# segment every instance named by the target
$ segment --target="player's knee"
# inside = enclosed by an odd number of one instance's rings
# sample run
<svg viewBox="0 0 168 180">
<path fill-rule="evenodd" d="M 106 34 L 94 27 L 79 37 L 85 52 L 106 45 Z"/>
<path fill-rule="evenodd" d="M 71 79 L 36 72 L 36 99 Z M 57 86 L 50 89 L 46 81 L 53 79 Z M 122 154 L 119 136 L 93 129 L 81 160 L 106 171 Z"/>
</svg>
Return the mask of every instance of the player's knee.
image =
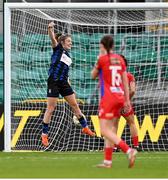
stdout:
<svg viewBox="0 0 168 180">
<path fill-rule="evenodd" d="M 107 133 L 106 129 L 102 128 L 101 129 L 101 135 L 105 137 L 106 137 L 106 131 Z"/>
<path fill-rule="evenodd" d="M 118 122 L 117 121 L 113 121 L 112 124 L 112 125 L 114 128 L 118 126 Z"/>
<path fill-rule="evenodd" d="M 70 103 L 70 105 L 73 109 L 77 109 L 78 108 L 78 104 L 74 102 L 72 103 Z"/>
<path fill-rule="evenodd" d="M 130 126 L 135 124 L 134 120 L 127 120 L 127 124 Z"/>
</svg>

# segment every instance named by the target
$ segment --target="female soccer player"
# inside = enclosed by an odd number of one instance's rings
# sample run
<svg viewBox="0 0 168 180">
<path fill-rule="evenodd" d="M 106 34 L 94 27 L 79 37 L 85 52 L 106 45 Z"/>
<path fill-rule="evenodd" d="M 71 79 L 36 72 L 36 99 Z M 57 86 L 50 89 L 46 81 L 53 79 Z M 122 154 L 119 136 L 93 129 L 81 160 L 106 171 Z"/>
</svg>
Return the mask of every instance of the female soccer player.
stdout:
<svg viewBox="0 0 168 180">
<path fill-rule="evenodd" d="M 139 148 L 138 137 L 138 132 L 135 124 L 134 117 L 134 111 L 132 105 L 131 108 L 129 112 L 126 112 L 123 107 L 123 110 L 122 108 L 121 114 L 126 120 L 130 128 L 130 131 L 131 135 L 134 148 L 137 149 Z M 129 72 L 127 72 L 128 83 L 129 87 L 129 94 L 130 100 L 132 99 L 135 94 L 136 89 L 136 85 L 134 75 Z M 123 59 L 127 68 L 128 65 L 127 60 L 124 56 L 120 54 L 120 55 Z"/>
<path fill-rule="evenodd" d="M 138 132 L 135 124 L 134 117 L 134 111 L 132 105 L 131 108 L 127 113 L 124 108 L 122 108 L 121 113 L 121 114 L 126 120 L 130 128 L 130 131 L 132 139 L 133 144 L 135 149 L 139 149 L 138 136 Z M 117 149 L 117 147 L 115 146 L 113 147 L 113 143 L 112 145 L 106 138 L 105 141 L 105 150 L 104 161 L 111 162 L 112 162 L 112 160 L 113 148 L 115 149 Z M 133 75 L 129 72 L 127 72 L 128 83 L 129 87 L 129 92 L 130 100 L 131 100 L 135 93 L 136 88 L 135 79 Z M 128 64 L 126 58 L 124 56 L 120 54 L 120 55 L 123 59 L 127 68 Z M 106 166 L 103 164 L 101 164 L 102 167 Z"/>
<path fill-rule="evenodd" d="M 54 32 L 54 24 L 52 21 L 48 26 L 48 33 L 51 40 L 52 47 L 53 49 L 53 53 L 51 57 L 51 62 L 49 72 L 47 95 L 47 108 L 44 115 L 42 133 L 42 142 L 44 146 L 48 146 L 49 144 L 48 139 L 49 123 L 53 112 L 56 106 L 58 100 L 59 94 L 61 94 L 69 104 L 74 112 L 80 123 L 82 127 L 82 132 L 91 136 L 93 136 L 96 134 L 90 130 L 88 126 L 87 122 L 78 105 L 76 100 L 75 95 L 69 83 L 68 82 L 68 76 L 69 66 L 71 65 L 72 61 L 68 52 L 71 48 L 72 44 L 71 36 L 69 35 L 61 35 L 59 34 L 55 35 Z"/>
<path fill-rule="evenodd" d="M 105 140 L 108 141 L 109 145 L 116 144 L 120 148 L 121 148 L 124 153 L 128 154 L 129 164 L 129 168 L 133 167 L 135 159 L 135 156 L 137 152 L 135 149 L 131 149 L 122 139 L 117 136 L 117 132 L 118 122 L 119 121 L 121 108 L 125 105 L 125 110 L 129 111 L 130 105 L 128 83 L 125 64 L 122 58 L 117 54 L 113 54 L 112 50 L 114 43 L 112 36 L 106 35 L 101 39 L 100 44 L 100 52 L 103 48 L 105 52 L 106 50 L 106 54 L 99 57 L 98 61 L 91 73 L 94 80 L 99 74 L 100 85 L 101 97 L 99 108 L 100 129 L 102 136 L 104 136 Z M 102 164 L 98 165 L 98 167 L 103 167 L 110 168 L 113 162 L 105 160 Z M 106 146 L 105 151 L 105 155 L 108 154 L 108 149 Z"/>
</svg>

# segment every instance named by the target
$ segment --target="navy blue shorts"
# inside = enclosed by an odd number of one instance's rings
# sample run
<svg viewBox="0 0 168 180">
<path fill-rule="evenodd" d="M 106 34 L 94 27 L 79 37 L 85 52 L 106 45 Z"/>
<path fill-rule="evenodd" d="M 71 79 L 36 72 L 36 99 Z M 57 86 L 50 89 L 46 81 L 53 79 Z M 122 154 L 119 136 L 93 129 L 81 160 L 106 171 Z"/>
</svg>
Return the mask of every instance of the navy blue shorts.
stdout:
<svg viewBox="0 0 168 180">
<path fill-rule="evenodd" d="M 47 94 L 47 97 L 59 97 L 59 95 L 60 93 L 62 97 L 70 95 L 71 95 L 75 92 L 73 90 L 67 81 L 56 80 L 56 81 L 51 78 L 48 78 Z"/>
</svg>

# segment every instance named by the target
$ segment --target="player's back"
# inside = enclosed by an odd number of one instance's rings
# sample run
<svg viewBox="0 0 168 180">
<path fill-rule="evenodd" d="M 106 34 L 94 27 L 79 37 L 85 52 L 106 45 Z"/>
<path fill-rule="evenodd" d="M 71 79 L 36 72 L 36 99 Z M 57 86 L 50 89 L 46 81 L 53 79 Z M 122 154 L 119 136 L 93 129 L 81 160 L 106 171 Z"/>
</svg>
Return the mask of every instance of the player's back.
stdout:
<svg viewBox="0 0 168 180">
<path fill-rule="evenodd" d="M 110 91 L 112 93 L 122 93 L 123 95 L 123 84 L 121 78 L 122 74 L 126 69 L 125 65 L 122 58 L 117 54 L 111 54 L 104 55 L 99 58 L 98 64 L 99 72 L 99 76 L 101 87 L 102 88 L 106 90 L 106 91 Z M 102 92 L 101 94 L 103 95 Z"/>
</svg>

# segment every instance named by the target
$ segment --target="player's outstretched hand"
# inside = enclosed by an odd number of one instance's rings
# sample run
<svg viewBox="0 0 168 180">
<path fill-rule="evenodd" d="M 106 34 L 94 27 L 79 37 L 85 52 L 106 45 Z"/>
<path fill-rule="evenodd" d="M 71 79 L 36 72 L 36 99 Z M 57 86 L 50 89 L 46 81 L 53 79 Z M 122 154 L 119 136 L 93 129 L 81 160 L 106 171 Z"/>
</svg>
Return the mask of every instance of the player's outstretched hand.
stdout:
<svg viewBox="0 0 168 180">
<path fill-rule="evenodd" d="M 52 28 L 56 25 L 55 24 L 54 22 L 50 22 L 48 25 L 48 28 Z"/>
</svg>

